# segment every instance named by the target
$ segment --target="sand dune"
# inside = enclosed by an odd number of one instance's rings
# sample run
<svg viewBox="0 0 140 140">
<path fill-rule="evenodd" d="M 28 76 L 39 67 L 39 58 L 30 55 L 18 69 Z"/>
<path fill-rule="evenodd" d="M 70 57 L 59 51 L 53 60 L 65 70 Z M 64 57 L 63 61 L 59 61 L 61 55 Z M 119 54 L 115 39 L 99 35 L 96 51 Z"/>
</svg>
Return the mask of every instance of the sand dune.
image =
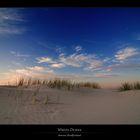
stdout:
<svg viewBox="0 0 140 140">
<path fill-rule="evenodd" d="M 140 91 L 131 91 L 119 92 L 114 89 L 76 89 L 71 91 L 61 90 L 54 89 L 42 88 L 36 93 L 36 89 L 30 88 L 22 88 L 0 87 L 0 124 L 140 124 L 140 105 L 139 100 L 140 102 Z"/>
</svg>

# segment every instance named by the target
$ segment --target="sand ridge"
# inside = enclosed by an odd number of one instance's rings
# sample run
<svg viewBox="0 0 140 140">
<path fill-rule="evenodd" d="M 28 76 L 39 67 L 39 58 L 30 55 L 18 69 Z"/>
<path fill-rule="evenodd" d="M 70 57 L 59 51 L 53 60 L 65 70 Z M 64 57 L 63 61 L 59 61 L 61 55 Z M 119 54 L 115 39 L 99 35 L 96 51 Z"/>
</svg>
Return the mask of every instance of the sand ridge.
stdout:
<svg viewBox="0 0 140 140">
<path fill-rule="evenodd" d="M 140 91 L 131 91 L 119 92 L 115 89 L 78 89 L 70 91 L 45 88 L 40 88 L 39 92 L 35 96 L 34 93 L 37 89 L 21 88 L 0 87 L 0 124 L 139 124 L 140 122 L 140 109 L 139 111 L 140 105 L 139 103 L 140 99 Z"/>
</svg>

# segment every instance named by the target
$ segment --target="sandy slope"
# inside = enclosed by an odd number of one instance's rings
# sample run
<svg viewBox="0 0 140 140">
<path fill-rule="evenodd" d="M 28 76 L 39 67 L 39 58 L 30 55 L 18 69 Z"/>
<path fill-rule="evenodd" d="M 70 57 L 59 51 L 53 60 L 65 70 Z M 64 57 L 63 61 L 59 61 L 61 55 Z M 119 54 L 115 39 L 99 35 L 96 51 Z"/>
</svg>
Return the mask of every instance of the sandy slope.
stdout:
<svg viewBox="0 0 140 140">
<path fill-rule="evenodd" d="M 97 90 L 89 89 L 78 89 L 73 91 L 69 91 L 52 89 L 41 88 L 35 97 L 34 95 L 36 90 L 34 89 L 20 89 L 4 87 L 0 87 L 0 124 L 140 124 L 140 91 L 134 91 L 118 92 L 117 90 L 109 89 L 95 89 Z M 48 102 L 46 102 L 48 98 Z"/>
</svg>

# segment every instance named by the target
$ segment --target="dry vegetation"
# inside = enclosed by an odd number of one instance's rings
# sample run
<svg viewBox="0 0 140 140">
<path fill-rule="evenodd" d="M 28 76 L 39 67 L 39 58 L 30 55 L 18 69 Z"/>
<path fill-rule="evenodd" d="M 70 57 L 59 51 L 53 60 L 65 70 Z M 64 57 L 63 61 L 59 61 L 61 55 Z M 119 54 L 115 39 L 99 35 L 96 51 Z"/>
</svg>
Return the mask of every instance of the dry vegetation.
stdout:
<svg viewBox="0 0 140 140">
<path fill-rule="evenodd" d="M 44 86 L 48 88 L 66 89 L 69 90 L 76 88 L 80 88 L 82 87 L 89 88 L 93 88 L 97 89 L 101 87 L 100 86 L 98 83 L 90 82 L 72 82 L 68 80 L 61 79 L 47 80 L 31 79 L 32 78 L 27 79 L 21 78 L 16 82 L 16 86 L 19 87 L 29 87 Z"/>
<path fill-rule="evenodd" d="M 128 83 L 130 82 L 126 82 L 124 83 L 123 83 L 119 89 L 120 91 L 133 90 L 140 90 L 140 82 Z"/>
</svg>

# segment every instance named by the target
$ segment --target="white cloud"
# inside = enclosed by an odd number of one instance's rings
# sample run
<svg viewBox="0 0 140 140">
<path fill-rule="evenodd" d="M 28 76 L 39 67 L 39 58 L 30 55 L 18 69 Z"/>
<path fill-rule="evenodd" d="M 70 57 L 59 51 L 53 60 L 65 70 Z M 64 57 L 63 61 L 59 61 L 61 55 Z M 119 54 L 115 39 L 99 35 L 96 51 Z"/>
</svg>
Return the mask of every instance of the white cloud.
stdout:
<svg viewBox="0 0 140 140">
<path fill-rule="evenodd" d="M 100 60 L 89 60 L 89 62 L 87 62 L 88 64 L 87 70 L 93 70 L 99 68 L 101 65 L 102 67 L 103 62 Z"/>
<path fill-rule="evenodd" d="M 29 57 L 31 55 L 25 54 L 16 54 L 17 57 Z"/>
<path fill-rule="evenodd" d="M 119 50 L 116 54 L 115 56 L 116 60 L 117 60 L 121 62 L 122 62 L 126 60 L 131 57 L 135 56 L 135 55 L 139 54 L 138 49 L 131 47 L 127 47 L 127 48 Z"/>
<path fill-rule="evenodd" d="M 83 67 L 85 69 L 84 67 L 86 66 L 88 71 L 89 70 L 95 69 L 101 66 L 102 66 L 103 62 L 100 60 L 96 59 L 95 55 L 89 55 L 80 53 L 82 54 L 80 54 L 74 53 L 67 56 L 63 53 L 61 53 L 60 55 L 59 53 L 59 58 L 56 60 L 51 59 L 53 58 L 47 57 L 42 57 L 36 58 L 39 64 L 40 63 L 48 63 L 50 67 L 55 68 L 62 68 L 66 66 L 69 66 L 77 68 Z"/>
<path fill-rule="evenodd" d="M 57 47 L 55 51 L 59 53 L 62 53 L 62 48 L 58 47 L 58 49 Z"/>
<path fill-rule="evenodd" d="M 25 21 L 21 15 L 20 13 L 19 15 L 19 9 L 15 8 L 17 9 L 13 8 L 0 8 L 0 34 L 22 34 L 25 30 L 26 29 L 20 26 L 22 25 L 16 24 L 24 21 Z"/>
<path fill-rule="evenodd" d="M 36 66 L 32 67 L 27 67 L 13 70 L 13 69 L 6 73 L 6 77 L 8 78 L 12 77 L 10 78 L 15 77 L 29 77 L 42 79 L 47 78 L 51 78 L 55 77 L 54 71 L 52 69 L 45 67 Z"/>
<path fill-rule="evenodd" d="M 54 63 L 56 62 L 51 59 L 53 58 L 45 57 L 38 57 L 40 58 L 36 58 L 39 64 L 40 63 Z"/>
<path fill-rule="evenodd" d="M 27 54 L 21 54 L 14 51 L 10 51 L 10 53 L 17 57 L 29 57 L 31 55 Z"/>
<path fill-rule="evenodd" d="M 15 8 L 17 9 L 13 8 L 0 8 L 0 21 L 3 22 L 5 20 L 12 20 L 16 21 L 14 20 L 19 21 L 24 21 L 23 17 L 20 15 L 19 16 L 18 10 L 20 9 Z"/>
<path fill-rule="evenodd" d="M 59 58 L 61 63 L 65 63 L 63 64 L 68 65 L 74 67 L 80 67 L 83 65 L 80 63 L 88 58 L 83 54 L 77 54 L 75 53 L 66 57 L 64 56 L 60 56 L 60 58 Z"/>
<path fill-rule="evenodd" d="M 37 66 L 33 66 L 35 67 L 27 67 L 29 70 L 42 72 L 43 71 L 46 69 L 43 67 Z"/>
<path fill-rule="evenodd" d="M 27 69 L 16 69 L 15 72 L 19 74 L 24 74 L 22 75 L 30 76 L 32 72 L 33 71 L 31 71 Z"/>
<path fill-rule="evenodd" d="M 14 51 L 10 51 L 11 54 L 15 55 L 17 53 Z"/>
<path fill-rule="evenodd" d="M 31 75 L 34 73 L 53 73 L 54 71 L 53 70 L 46 67 L 35 66 L 33 67 L 28 67 L 21 69 L 16 69 L 15 71 L 20 74 Z"/>
<path fill-rule="evenodd" d="M 103 62 L 108 62 L 112 59 L 107 57 L 103 59 Z"/>
<path fill-rule="evenodd" d="M 51 69 L 47 67 L 33 66 L 35 67 L 26 67 L 27 70 L 34 72 L 38 72 L 43 73 L 41 72 L 48 73 L 53 73 L 55 72 Z"/>
<path fill-rule="evenodd" d="M 107 71 L 111 71 L 117 69 L 117 70 L 120 69 L 131 69 L 132 67 L 132 69 L 136 68 L 140 68 L 140 64 L 111 64 L 113 65 L 109 65 L 107 68 Z"/>
<path fill-rule="evenodd" d="M 0 34 L 21 34 L 26 30 L 24 28 L 20 28 L 20 29 L 13 27 L 8 26 L 6 27 L 0 27 Z"/>
<path fill-rule="evenodd" d="M 52 64 L 51 67 L 54 68 L 62 68 L 66 66 L 62 63 L 55 63 L 57 64 Z"/>
<path fill-rule="evenodd" d="M 100 60 L 96 59 L 95 55 L 79 54 L 73 53 L 75 54 L 70 55 L 66 57 L 64 56 L 60 57 L 60 61 L 66 65 L 68 65 L 74 67 L 78 67 L 76 68 L 80 67 L 84 67 L 84 69 L 88 70 L 92 70 L 97 68 L 101 66 L 102 66 L 103 62 Z"/>
<path fill-rule="evenodd" d="M 77 68 L 83 68 L 85 70 L 93 70 L 98 69 L 102 66 L 104 62 L 96 58 L 97 57 L 93 54 L 87 54 L 79 53 L 75 53 L 68 55 L 67 55 L 63 53 L 61 53 L 60 55 L 59 53 L 58 59 L 53 60 L 52 58 L 48 57 L 42 57 L 36 58 L 38 63 L 48 63 L 49 66 L 53 68 L 62 68 L 66 66 L 69 66 Z"/>
<path fill-rule="evenodd" d="M 82 50 L 82 47 L 80 46 L 76 46 L 75 48 L 76 52 L 78 52 Z"/>
<path fill-rule="evenodd" d="M 65 53 L 61 53 L 60 52 L 59 57 L 64 57 L 65 55 Z"/>
</svg>

